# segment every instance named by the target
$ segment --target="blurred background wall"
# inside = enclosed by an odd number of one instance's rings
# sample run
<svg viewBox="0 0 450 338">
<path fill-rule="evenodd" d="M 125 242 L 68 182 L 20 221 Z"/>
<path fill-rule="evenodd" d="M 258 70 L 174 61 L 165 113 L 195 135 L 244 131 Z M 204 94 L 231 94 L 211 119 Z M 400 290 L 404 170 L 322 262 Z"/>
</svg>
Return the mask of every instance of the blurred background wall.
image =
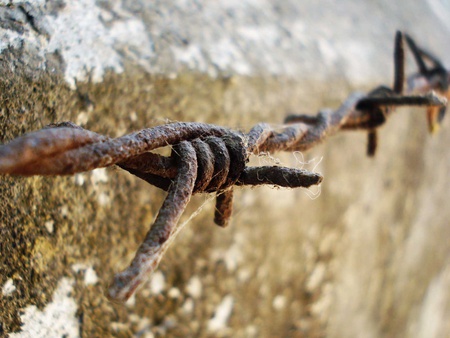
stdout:
<svg viewBox="0 0 450 338">
<path fill-rule="evenodd" d="M 61 178 L 0 177 L 0 334 L 12 337 L 443 337 L 450 335 L 450 232 L 449 221 L 450 123 L 447 117 L 438 135 L 428 136 L 424 110 L 400 109 L 381 130 L 378 153 L 374 159 L 365 157 L 366 133 L 343 132 L 307 154 L 271 154 L 253 159 L 253 165 L 278 164 L 320 171 L 325 178 L 320 191 L 261 188 L 239 188 L 231 225 L 223 230 L 212 223 L 213 201 L 207 196 L 195 196 L 184 216 L 185 226 L 150 281 L 126 305 L 110 304 L 103 293 L 113 274 L 127 265 L 161 205 L 164 194 L 114 167 Z M 173 120 L 205 122 L 248 130 L 257 122 L 280 124 L 287 113 L 315 113 L 323 107 L 336 108 L 354 90 L 368 91 L 379 84 L 393 84 L 393 39 L 396 30 L 404 30 L 448 65 L 450 3 L 443 1 L 266 1 L 262 0 L 202 1 L 41 0 L 37 1 L 0 1 L 0 137 L 2 143 L 52 122 L 70 120 L 96 132 L 116 136 Z M 408 57 L 408 73 L 416 71 L 412 58 Z"/>
</svg>

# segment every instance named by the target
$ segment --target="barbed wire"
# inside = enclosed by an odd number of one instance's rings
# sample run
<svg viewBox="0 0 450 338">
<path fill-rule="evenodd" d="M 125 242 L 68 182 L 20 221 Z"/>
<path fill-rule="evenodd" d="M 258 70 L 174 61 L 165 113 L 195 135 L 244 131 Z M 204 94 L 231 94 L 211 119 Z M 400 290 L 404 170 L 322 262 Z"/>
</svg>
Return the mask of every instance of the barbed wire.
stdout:
<svg viewBox="0 0 450 338">
<path fill-rule="evenodd" d="M 149 183 L 166 191 L 167 195 L 154 222 L 129 267 L 116 275 L 108 291 L 111 300 L 126 301 L 157 266 L 192 195 L 198 193 L 216 193 L 215 223 L 223 227 L 228 224 L 232 211 L 233 187 L 245 185 L 257 186 L 265 184 L 291 188 L 304 187 L 321 184 L 322 175 L 301 169 L 273 166 L 248 167 L 249 156 L 266 152 L 289 151 L 306 151 L 342 130 L 365 130 L 368 134 L 367 152 L 370 157 L 375 154 L 378 142 L 377 132 L 398 106 L 423 106 L 427 108 L 427 116 L 430 131 L 436 131 L 445 114 L 449 89 L 449 73 L 435 57 L 421 48 L 406 34 L 397 31 L 395 39 L 394 66 L 395 70 L 393 87 L 381 86 L 366 94 L 352 93 L 336 111 L 324 110 L 315 115 L 289 115 L 282 126 L 274 127 L 266 123 L 259 123 L 247 133 L 210 124 L 177 122 L 146 129 L 117 138 L 111 138 L 82 128 L 70 122 L 66 122 L 50 125 L 41 130 L 24 135 L 0 147 L 0 173 L 15 175 L 69 175 L 112 165 L 116 165 Z M 404 48 L 405 42 L 412 52 L 420 71 L 407 78 L 408 88 L 404 90 L 405 79 Z M 164 156 L 151 152 L 155 149 L 172 145 L 172 155 Z"/>
</svg>

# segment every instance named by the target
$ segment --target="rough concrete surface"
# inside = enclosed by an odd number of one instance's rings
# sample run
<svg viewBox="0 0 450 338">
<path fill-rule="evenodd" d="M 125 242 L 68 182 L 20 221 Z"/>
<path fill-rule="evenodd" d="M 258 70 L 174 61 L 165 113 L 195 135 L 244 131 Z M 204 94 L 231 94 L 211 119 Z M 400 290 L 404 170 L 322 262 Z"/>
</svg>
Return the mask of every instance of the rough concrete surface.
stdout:
<svg viewBox="0 0 450 338">
<path fill-rule="evenodd" d="M 450 162 L 450 119 L 446 119 L 439 134 L 428 136 L 423 110 L 400 109 L 381 131 L 378 155 L 373 160 L 365 157 L 365 134 L 349 133 L 338 135 L 308 154 L 277 154 L 253 159 L 254 164 L 281 164 L 319 170 L 326 177 L 319 196 L 313 191 L 242 187 L 237 193 L 232 224 L 224 230 L 212 225 L 213 204 L 209 196 L 198 196 L 191 202 L 182 222 L 188 221 L 150 281 L 126 305 L 112 304 L 103 294 L 113 274 L 127 265 L 160 207 L 164 194 L 116 168 L 101 169 L 68 177 L 0 177 L 0 336 L 23 337 L 433 337 L 450 336 L 450 211 L 448 207 Z M 449 5 L 443 1 L 294 1 L 200 1 L 40 0 L 36 1 L 0 1 L 0 139 L 2 143 L 52 122 L 69 120 L 100 133 L 116 136 L 171 120 L 207 122 L 247 130 L 258 121 L 279 124 L 288 112 L 315 112 L 322 107 L 336 107 L 353 89 L 367 90 L 379 84 L 392 82 L 392 54 L 395 29 L 405 30 L 449 65 Z M 415 70 L 409 58 L 409 71 Z"/>
</svg>

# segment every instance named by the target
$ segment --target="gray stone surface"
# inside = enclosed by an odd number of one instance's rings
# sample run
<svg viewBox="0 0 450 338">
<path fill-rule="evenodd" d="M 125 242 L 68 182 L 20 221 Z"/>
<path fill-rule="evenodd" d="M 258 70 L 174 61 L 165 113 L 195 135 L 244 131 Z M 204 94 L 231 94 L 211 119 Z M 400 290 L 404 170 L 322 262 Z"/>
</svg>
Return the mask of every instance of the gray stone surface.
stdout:
<svg viewBox="0 0 450 338">
<path fill-rule="evenodd" d="M 113 273 L 126 265 L 154 217 L 164 195 L 116 169 L 103 169 L 66 178 L 0 178 L 0 335 L 14 331 L 14 337 L 78 337 L 181 337 L 444 337 L 450 333 L 450 265 L 448 189 L 450 126 L 447 118 L 439 135 L 427 136 L 423 111 L 401 109 L 382 130 L 377 158 L 365 159 L 365 134 L 351 133 L 335 137 L 309 154 L 278 154 L 254 159 L 253 163 L 316 167 L 326 178 L 317 199 L 300 190 L 242 189 L 238 192 L 232 225 L 224 230 L 212 226 L 212 203 L 201 197 L 193 200 L 183 219 L 188 222 L 150 282 L 126 306 L 109 303 L 102 293 Z M 89 129 L 115 136 L 169 120 L 200 121 L 247 129 L 260 120 L 277 124 L 288 111 L 314 112 L 325 106 L 336 107 L 351 91 L 391 83 L 393 35 L 397 29 L 405 30 L 449 65 L 448 18 L 450 9 L 444 1 L 308 1 L 196 1 L 42 0 L 38 1 L 0 1 L 0 138 L 3 142 L 54 121 L 71 120 Z M 200 213 L 193 219 L 188 218 L 201 207 Z M 60 305 L 67 311 L 54 311 Z"/>
<path fill-rule="evenodd" d="M 160 73 L 174 76 L 184 69 L 205 73 L 211 76 L 224 75 L 271 75 L 325 79 L 335 76 L 347 77 L 352 83 L 363 84 L 368 80 L 385 80 L 385 75 L 378 69 L 391 67 L 390 53 L 378 54 L 379 49 L 390 50 L 393 32 L 398 29 L 405 29 L 422 40 L 432 33 L 434 41 L 442 41 L 447 35 L 445 15 L 450 9 L 437 0 L 417 3 L 413 7 L 406 0 L 395 3 L 368 1 L 356 3 L 352 1 L 335 2 L 331 1 L 311 2 L 301 5 L 294 1 L 275 2 L 266 0 L 250 1 L 138 1 L 132 2 L 116 0 L 106 1 L 81 0 L 77 1 L 40 1 L 31 2 L 13 1 L 13 5 L 1 7 L 1 51 L 8 49 L 19 51 L 19 61 L 32 71 L 63 69 L 66 81 L 74 86 L 75 80 L 84 81 L 90 76 L 94 82 L 101 81 L 106 70 L 122 73 L 126 62 L 137 64 L 150 73 Z M 443 43 L 441 51 L 445 56 L 450 52 L 449 47 Z"/>
</svg>

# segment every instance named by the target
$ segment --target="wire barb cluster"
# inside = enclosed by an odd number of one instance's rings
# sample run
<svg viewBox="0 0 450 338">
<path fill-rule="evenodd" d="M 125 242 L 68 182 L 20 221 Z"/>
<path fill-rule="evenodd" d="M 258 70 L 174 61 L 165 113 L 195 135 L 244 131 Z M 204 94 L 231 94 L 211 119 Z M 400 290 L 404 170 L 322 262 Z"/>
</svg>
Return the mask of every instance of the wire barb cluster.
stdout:
<svg viewBox="0 0 450 338">
<path fill-rule="evenodd" d="M 434 131 L 444 116 L 448 97 L 449 75 L 437 59 L 418 47 L 408 35 L 398 32 L 396 36 L 394 57 L 395 71 L 393 87 L 380 86 L 368 94 L 354 93 L 335 111 L 328 110 L 319 112 L 316 116 L 306 115 L 293 115 L 286 117 L 284 126 L 275 128 L 265 123 L 259 123 L 247 133 L 209 124 L 175 122 L 147 129 L 116 138 L 111 138 L 84 129 L 70 122 L 51 125 L 41 130 L 27 134 L 0 147 L 0 173 L 16 175 L 69 175 L 115 164 L 152 185 L 167 191 L 167 196 L 154 222 L 129 267 L 116 275 L 108 291 L 111 300 L 126 301 L 157 266 L 192 195 L 196 193 L 216 193 L 215 223 L 223 227 L 228 224 L 232 212 L 233 186 L 266 184 L 294 188 L 320 184 L 323 176 L 303 170 L 277 166 L 247 167 L 249 157 L 263 152 L 290 151 L 306 151 L 341 130 L 363 129 L 368 132 L 368 155 L 374 156 L 377 146 L 377 132 L 397 106 L 427 106 L 429 128 Z M 410 77 L 408 92 L 404 94 L 404 40 L 408 44 L 418 63 L 419 72 Z M 168 145 L 172 146 L 172 155 L 165 157 L 151 151 Z M 425 61 L 431 62 L 431 66 L 426 66 Z M 437 90 L 440 95 L 436 95 L 432 90 Z"/>
</svg>

